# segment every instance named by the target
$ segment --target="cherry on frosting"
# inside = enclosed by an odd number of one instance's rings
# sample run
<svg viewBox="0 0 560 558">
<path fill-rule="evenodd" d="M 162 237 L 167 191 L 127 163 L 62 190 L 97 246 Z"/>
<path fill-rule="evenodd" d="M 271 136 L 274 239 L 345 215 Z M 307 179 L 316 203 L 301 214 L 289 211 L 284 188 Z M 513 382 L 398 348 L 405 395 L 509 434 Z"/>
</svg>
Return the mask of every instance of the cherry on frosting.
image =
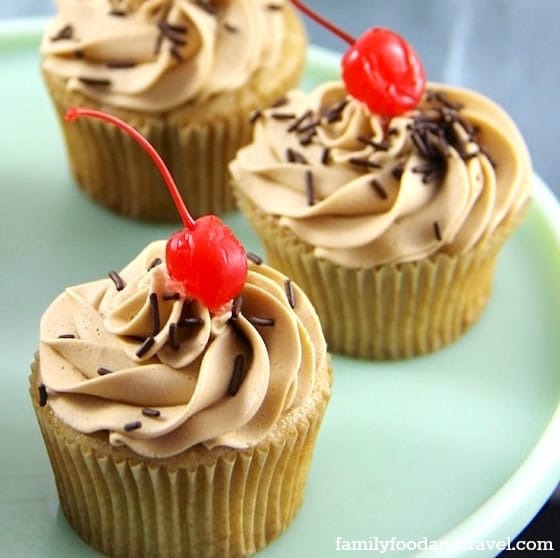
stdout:
<svg viewBox="0 0 560 558">
<path fill-rule="evenodd" d="M 166 260 L 169 276 L 184 286 L 186 295 L 199 301 L 212 311 L 217 311 L 241 292 L 246 280 L 248 263 L 245 249 L 231 230 L 216 215 L 207 215 L 194 220 L 190 214 L 168 169 L 156 150 L 137 130 L 118 118 L 100 111 L 84 108 L 70 108 L 65 115 L 66 120 L 73 121 L 82 116 L 97 118 L 118 127 L 137 141 L 153 160 L 162 175 L 184 224 L 184 229 L 171 235 L 166 244 Z"/>
<path fill-rule="evenodd" d="M 342 77 L 347 90 L 353 97 L 366 104 L 373 113 L 388 116 L 397 116 L 417 106 L 421 99 L 425 90 L 426 76 L 420 57 L 408 42 L 398 34 L 391 30 L 383 28 L 372 28 L 356 39 L 346 33 L 316 13 L 299 0 L 290 0 L 297 8 L 343 40 L 350 44 L 350 48 L 342 58 Z"/>
</svg>

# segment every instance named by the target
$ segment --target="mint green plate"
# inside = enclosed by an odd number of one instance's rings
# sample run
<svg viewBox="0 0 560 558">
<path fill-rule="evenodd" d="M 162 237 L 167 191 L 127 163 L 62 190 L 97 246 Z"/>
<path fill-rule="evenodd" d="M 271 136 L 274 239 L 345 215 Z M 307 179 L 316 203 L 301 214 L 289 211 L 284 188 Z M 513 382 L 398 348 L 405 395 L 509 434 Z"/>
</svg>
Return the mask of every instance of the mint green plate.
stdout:
<svg viewBox="0 0 560 558">
<path fill-rule="evenodd" d="M 290 529 L 259 555 L 265 558 L 336 557 L 350 540 L 361 540 L 371 548 L 388 540 L 387 556 L 413 554 L 414 545 L 447 544 L 443 557 L 464 554 L 458 541 L 484 549 L 481 556 L 496 555 L 496 543 L 515 537 L 538 511 L 560 480 L 560 211 L 557 202 L 539 178 L 535 176 L 535 201 L 524 224 L 508 243 L 499 262 L 492 298 L 480 321 L 455 344 L 428 357 L 393 363 L 373 363 L 334 356 L 335 384 L 332 400 L 320 435 L 302 509 Z M 114 216 L 85 198 L 71 182 L 57 123 L 40 79 L 37 49 L 43 21 L 23 21 L 0 27 L 0 160 L 0 236 L 2 259 L 0 409 L 1 452 L 0 457 L 0 555 L 9 557 L 81 557 L 98 555 L 75 535 L 60 512 L 49 465 L 27 395 L 27 371 L 37 346 L 39 318 L 50 301 L 66 286 L 104 276 L 109 269 L 124 266 L 148 241 L 168 236 L 172 227 L 142 224 Z M 304 87 L 337 75 L 336 55 L 312 47 Z M 227 219 L 252 251 L 260 247 L 239 214 Z"/>
</svg>

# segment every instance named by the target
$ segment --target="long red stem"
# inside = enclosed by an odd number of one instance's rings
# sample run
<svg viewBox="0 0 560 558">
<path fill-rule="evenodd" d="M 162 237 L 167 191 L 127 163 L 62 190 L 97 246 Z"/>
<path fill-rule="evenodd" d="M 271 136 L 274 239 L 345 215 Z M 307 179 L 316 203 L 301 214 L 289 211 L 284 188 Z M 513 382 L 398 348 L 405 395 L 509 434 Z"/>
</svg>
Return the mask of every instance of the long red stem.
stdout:
<svg viewBox="0 0 560 558">
<path fill-rule="evenodd" d="M 152 159 L 160 172 L 168 188 L 185 227 L 190 230 L 194 228 L 195 222 L 187 208 L 180 194 L 177 186 L 169 170 L 160 156 L 154 148 L 138 131 L 128 124 L 115 116 L 99 111 L 92 109 L 71 107 L 66 113 L 64 118 L 68 121 L 73 121 L 82 116 L 96 118 L 112 124 L 125 132 L 135 140 L 148 154 Z"/>
<path fill-rule="evenodd" d="M 298 0 L 290 0 L 293 5 L 294 5 L 301 11 L 321 25 L 334 34 L 352 46 L 355 42 L 355 38 L 354 38 L 333 24 L 329 21 L 318 14 L 303 3 Z"/>
</svg>

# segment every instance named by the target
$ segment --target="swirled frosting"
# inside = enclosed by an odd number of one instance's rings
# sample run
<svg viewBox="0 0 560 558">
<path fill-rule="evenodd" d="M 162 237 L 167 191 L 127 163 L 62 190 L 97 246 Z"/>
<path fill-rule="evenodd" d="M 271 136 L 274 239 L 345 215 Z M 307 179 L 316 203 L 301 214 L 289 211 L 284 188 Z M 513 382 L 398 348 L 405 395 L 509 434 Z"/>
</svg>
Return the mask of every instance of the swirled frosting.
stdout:
<svg viewBox="0 0 560 558">
<path fill-rule="evenodd" d="M 69 288 L 54 300 L 43 316 L 40 327 L 40 381 L 47 387 L 49 404 L 55 415 L 72 428 L 84 433 L 108 431 L 110 444 L 127 446 L 137 453 L 149 457 L 168 457 L 200 443 L 212 448 L 219 445 L 240 448 L 253 446 L 269 433 L 284 412 L 307 402 L 314 387 L 315 372 L 326 363 L 326 346 L 316 314 L 303 292 L 282 275 L 263 264 L 251 264 L 241 297 L 218 313 L 212 314 L 199 303 L 182 296 L 167 274 L 165 263 L 165 241 L 149 244 L 120 274 L 112 272 L 111 277 Z"/>
<path fill-rule="evenodd" d="M 526 203 L 531 191 L 531 165 L 528 152 L 520 133 L 508 115 L 490 100 L 472 91 L 431 83 L 428 92 L 418 108 L 402 116 L 386 119 L 370 113 L 365 105 L 348 96 L 341 82 L 325 83 L 309 94 L 301 91 L 292 91 L 285 106 L 264 111 L 256 122 L 253 142 L 240 151 L 230 167 L 237 187 L 262 211 L 275 216 L 299 238 L 313 247 L 316 255 L 348 267 L 355 268 L 418 260 L 439 253 L 458 254 L 466 251 L 489 236 L 508 217 Z"/>
<path fill-rule="evenodd" d="M 246 84 L 258 69 L 274 67 L 280 58 L 285 31 L 284 0 L 272 2 L 265 0 L 146 0 L 142 1 L 76 0 L 57 0 L 58 14 L 46 30 L 41 47 L 44 70 L 67 80 L 67 88 L 81 92 L 89 97 L 113 106 L 152 112 L 169 110 L 193 99 L 202 99 L 223 91 L 235 90 Z"/>
</svg>

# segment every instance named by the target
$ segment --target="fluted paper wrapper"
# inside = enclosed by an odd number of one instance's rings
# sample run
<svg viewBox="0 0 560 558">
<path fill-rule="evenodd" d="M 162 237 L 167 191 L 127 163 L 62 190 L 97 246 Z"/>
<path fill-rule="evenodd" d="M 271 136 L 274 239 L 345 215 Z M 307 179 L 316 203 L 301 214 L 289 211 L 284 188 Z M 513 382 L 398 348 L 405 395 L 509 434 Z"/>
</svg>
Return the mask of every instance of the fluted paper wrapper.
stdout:
<svg viewBox="0 0 560 558">
<path fill-rule="evenodd" d="M 37 393 L 39 363 L 37 359 L 32 369 L 30 393 L 54 474 L 62 510 L 71 525 L 87 543 L 110 557 L 145 558 L 229 558 L 249 556 L 266 545 L 286 529 L 301 505 L 316 438 L 330 394 L 331 369 L 322 369 L 319 388 L 303 413 L 285 417 L 270 437 L 253 448 L 241 450 L 219 447 L 211 450 L 198 446 L 170 459 L 144 459 L 125 448 L 114 448 L 99 434 L 85 435 L 71 429 L 54 416 L 47 406 L 39 407 Z"/>
<path fill-rule="evenodd" d="M 55 107 L 66 145 L 71 172 L 77 184 L 89 197 L 114 212 L 134 218 L 156 221 L 179 221 L 179 216 L 160 174 L 152 161 L 134 141 L 120 130 L 106 123 L 83 118 L 73 122 L 65 122 L 64 115 L 70 107 L 86 107 L 108 112 L 124 120 L 140 131 L 155 148 L 168 166 L 191 213 L 196 217 L 207 214 L 221 215 L 234 209 L 235 204 L 229 185 L 228 163 L 233 159 L 238 149 L 251 140 L 252 132 L 250 118 L 254 110 L 270 106 L 299 83 L 305 60 L 306 37 L 299 21 L 291 9 L 286 9 L 287 33 L 284 56 L 276 68 L 259 71 L 245 87 L 237 91 L 223 93 L 202 101 L 192 101 L 168 113 L 152 114 L 126 110 L 101 104 L 79 93 L 67 90 L 66 81 L 43 70 L 43 78 Z"/>
<path fill-rule="evenodd" d="M 330 351 L 357 357 L 383 360 L 412 357 L 432 352 L 455 341 L 479 318 L 490 296 L 497 257 L 504 243 L 518 225 L 525 212 L 526 206 L 511 216 L 486 240 L 464 254 L 453 256 L 443 254 L 416 262 L 383 265 L 373 268 L 349 269 L 313 255 L 313 247 L 301 241 L 287 228 L 280 225 L 277 218 L 264 214 L 236 187 L 235 192 L 239 206 L 258 234 L 266 251 L 268 263 L 294 280 L 307 294 L 318 313 Z"/>
</svg>

